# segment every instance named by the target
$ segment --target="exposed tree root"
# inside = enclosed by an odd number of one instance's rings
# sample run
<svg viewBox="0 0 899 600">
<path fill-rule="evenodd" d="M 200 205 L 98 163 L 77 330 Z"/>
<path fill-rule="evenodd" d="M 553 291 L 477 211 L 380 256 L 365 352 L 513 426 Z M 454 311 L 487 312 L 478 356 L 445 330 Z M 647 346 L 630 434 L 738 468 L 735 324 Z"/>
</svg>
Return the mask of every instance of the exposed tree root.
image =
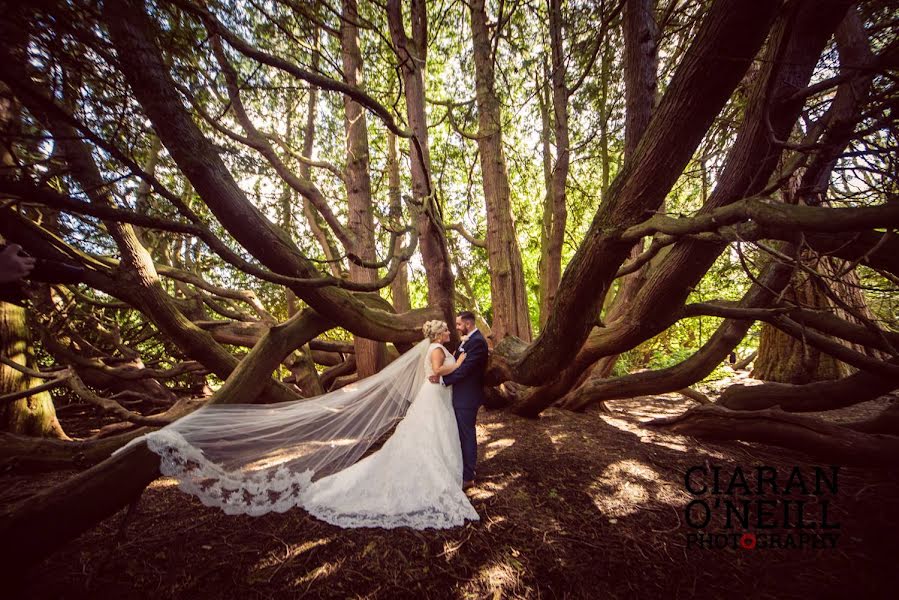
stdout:
<svg viewBox="0 0 899 600">
<path fill-rule="evenodd" d="M 741 440 L 768 444 L 801 451 L 821 460 L 845 465 L 899 466 L 899 436 L 864 433 L 847 427 L 831 424 L 811 417 L 801 416 L 774 409 L 751 411 L 733 411 L 716 405 L 695 407 L 678 416 L 652 420 L 645 425 L 662 428 L 670 432 L 708 439 L 723 440 Z"/>
<path fill-rule="evenodd" d="M 148 449 L 144 443 L 139 443 L 114 457 L 55 486 L 31 496 L 4 510 L 0 517 L 0 551 L 6 557 L 4 565 L 8 573 L 18 573 L 51 553 L 62 544 L 76 537 L 99 521 L 112 515 L 140 494 L 145 487 L 159 476 L 159 457 Z"/>
<path fill-rule="evenodd" d="M 732 410 L 758 410 L 778 406 L 786 412 L 814 412 L 841 408 L 877 398 L 899 387 L 899 382 L 862 371 L 850 376 L 839 380 L 812 383 L 803 385 L 776 383 L 767 383 L 755 386 L 735 385 L 728 387 L 719 398 L 718 404 Z"/>
<path fill-rule="evenodd" d="M 0 472 L 15 471 L 21 473 L 59 470 L 66 469 L 84 469 L 105 460 L 116 450 L 138 436 L 148 432 L 148 428 L 136 428 L 123 434 L 95 439 L 78 441 L 69 441 L 18 435 L 7 433 L 0 433 Z"/>
</svg>

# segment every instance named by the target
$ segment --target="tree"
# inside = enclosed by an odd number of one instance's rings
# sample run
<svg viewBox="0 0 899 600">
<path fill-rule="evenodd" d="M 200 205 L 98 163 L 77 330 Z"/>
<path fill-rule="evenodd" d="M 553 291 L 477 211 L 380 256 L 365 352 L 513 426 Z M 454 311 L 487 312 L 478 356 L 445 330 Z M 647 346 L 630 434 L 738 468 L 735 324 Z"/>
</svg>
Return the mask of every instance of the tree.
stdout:
<svg viewBox="0 0 899 600">
<path fill-rule="evenodd" d="M 3 32 L 34 31 L 30 43 L 0 47 L 0 79 L 21 106 L 20 127 L 2 130 L 9 156 L 0 175 L 0 233 L 40 257 L 83 266 L 78 284 L 58 285 L 34 307 L 34 342 L 43 358 L 15 370 L 33 378 L 28 396 L 59 387 L 121 420 L 101 439 L 64 442 L 4 435 L 0 450 L 5 459 L 27 456 L 28 469 L 100 464 L 2 514 L 0 530 L 27 563 L 127 503 L 158 475 L 158 459 L 140 443 L 109 459 L 111 450 L 206 403 L 291 401 L 371 372 L 381 363 L 366 351 L 389 341 L 400 352 L 418 339 L 425 319 L 453 319 L 455 306 L 480 306 L 495 335 L 489 383 L 522 414 L 534 416 L 553 403 L 579 411 L 605 399 L 682 390 L 707 378 L 733 349 L 753 350 L 755 323 L 777 330 L 806 356 L 827 355 L 847 367 L 832 380 L 728 387 L 713 407 L 700 407 L 659 425 L 689 434 L 759 440 L 835 458 L 847 442 L 866 450 L 854 459 L 887 463 L 893 444 L 869 432 L 895 433 L 895 414 L 832 428 L 786 412 L 828 410 L 890 392 L 898 380 L 895 292 L 899 271 L 895 99 L 893 16 L 887 3 L 800 2 L 612 3 L 599 13 L 552 0 L 544 8 L 483 1 L 438 9 L 423 2 L 344 2 L 341 9 L 295 3 L 105 2 L 99 14 L 88 0 L 67 1 L 9 10 Z M 528 314 L 528 293 L 539 299 L 539 314 Z M 217 379 L 222 385 L 209 396 L 200 390 Z M 813 379 L 808 361 L 800 364 L 804 381 Z M 485 210 L 472 198 L 483 184 Z M 764 332 L 759 364 L 771 349 Z"/>
<path fill-rule="evenodd" d="M 475 93 L 478 110 L 478 130 L 477 137 L 487 217 L 487 247 L 491 273 L 491 297 L 493 305 L 493 338 L 498 341 L 509 334 L 527 342 L 532 338 L 520 251 L 514 225 L 511 218 L 510 191 L 506 161 L 503 147 L 502 124 L 499 100 L 496 93 L 494 71 L 494 43 L 499 35 L 499 26 L 492 39 L 488 30 L 485 1 L 477 0 L 470 4 L 470 11 L 476 86 Z"/>
</svg>

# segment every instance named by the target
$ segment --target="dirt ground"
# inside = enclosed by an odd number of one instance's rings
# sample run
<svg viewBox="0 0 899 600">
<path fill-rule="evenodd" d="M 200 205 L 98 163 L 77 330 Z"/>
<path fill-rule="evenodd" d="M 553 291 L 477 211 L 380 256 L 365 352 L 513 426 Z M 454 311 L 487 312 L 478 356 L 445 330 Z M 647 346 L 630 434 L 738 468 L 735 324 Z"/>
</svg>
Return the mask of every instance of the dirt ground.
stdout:
<svg viewBox="0 0 899 600">
<path fill-rule="evenodd" d="M 899 487 L 894 472 L 840 467 L 837 493 L 829 497 L 827 521 L 840 524 L 836 548 L 737 548 L 707 549 L 687 546 L 687 535 L 698 533 L 685 522 L 685 507 L 691 498 L 685 489 L 684 474 L 692 466 L 721 466 L 726 473 L 739 466 L 748 474 L 758 465 L 772 466 L 785 475 L 797 466 L 805 474 L 817 463 L 799 454 L 740 442 L 711 444 L 642 427 L 643 420 L 684 411 L 690 403 L 676 395 L 609 402 L 610 411 L 579 414 L 550 409 L 539 420 L 526 420 L 504 412 L 482 411 L 479 420 L 479 485 L 469 493 L 482 521 L 448 531 L 376 530 L 342 530 L 318 521 L 300 510 L 256 518 L 228 516 L 179 491 L 171 480 L 160 479 L 146 490 L 123 531 L 124 510 L 72 542 L 28 573 L 21 597 L 34 598 L 476 598 L 722 598 L 728 596 L 755 598 L 894 598 L 898 578 L 896 542 L 899 535 Z M 63 479 L 66 473 L 0 477 L 0 503 Z M 814 515 L 822 500 L 812 493 L 805 498 Z M 722 531 L 719 511 L 705 532 Z"/>
</svg>

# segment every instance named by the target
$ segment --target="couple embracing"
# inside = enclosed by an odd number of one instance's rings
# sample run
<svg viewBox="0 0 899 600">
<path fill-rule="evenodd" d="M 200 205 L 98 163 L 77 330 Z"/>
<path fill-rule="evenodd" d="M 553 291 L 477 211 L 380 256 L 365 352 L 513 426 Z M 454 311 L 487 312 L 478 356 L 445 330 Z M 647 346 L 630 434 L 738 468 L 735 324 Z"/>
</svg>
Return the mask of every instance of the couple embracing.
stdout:
<svg viewBox="0 0 899 600">
<path fill-rule="evenodd" d="M 380 372 L 357 383 L 317 397 L 278 404 L 210 405 L 138 440 L 161 457 L 160 471 L 177 479 L 181 489 L 230 514 L 257 515 L 299 507 L 322 520 L 341 527 L 374 527 L 451 528 L 480 518 L 463 490 L 474 485 L 477 453 L 476 414 L 484 399 L 483 385 L 489 346 L 470 312 L 460 312 L 455 323 L 463 342 L 453 356 L 444 345 L 451 337 L 444 321 L 428 321 L 422 328 L 424 339 Z M 395 425 L 394 431 L 377 451 L 361 456 Z"/>
</svg>

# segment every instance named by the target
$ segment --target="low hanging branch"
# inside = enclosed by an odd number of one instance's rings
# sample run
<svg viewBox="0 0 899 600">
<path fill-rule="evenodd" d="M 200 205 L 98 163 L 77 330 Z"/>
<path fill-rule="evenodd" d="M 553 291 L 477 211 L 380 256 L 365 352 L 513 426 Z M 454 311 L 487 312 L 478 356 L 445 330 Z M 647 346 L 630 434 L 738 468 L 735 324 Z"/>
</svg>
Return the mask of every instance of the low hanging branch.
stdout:
<svg viewBox="0 0 899 600">
<path fill-rule="evenodd" d="M 145 416 L 122 407 L 117 401 L 97 395 L 88 388 L 72 369 L 68 368 L 54 373 L 51 381 L 31 389 L 0 396 L 0 403 L 11 401 L 30 396 L 38 392 L 64 385 L 68 387 L 83 400 L 101 408 L 102 410 L 134 424 L 158 427 L 168 425 L 173 419 L 159 417 Z M 48 377 L 48 375 L 28 369 L 4 357 L 0 357 L 0 361 L 5 365 L 31 376 Z"/>
<path fill-rule="evenodd" d="M 744 308 L 725 302 L 717 301 L 701 302 L 684 306 L 684 316 L 716 316 L 726 318 L 742 318 L 776 323 L 778 317 L 785 317 L 798 324 L 814 328 L 825 334 L 840 338 L 853 343 L 895 354 L 899 343 L 899 333 L 881 329 L 873 323 L 859 325 L 840 318 L 826 311 L 800 308 L 786 303 L 776 307 L 762 309 L 754 308 Z"/>
<path fill-rule="evenodd" d="M 838 409 L 875 399 L 891 392 L 899 387 L 899 379 L 884 377 L 865 371 L 859 371 L 849 376 L 838 380 L 817 382 L 801 385 L 771 382 L 753 386 L 733 385 L 724 390 L 717 403 L 732 410 L 757 410 L 778 406 L 783 410 L 790 412 L 814 412 Z M 892 364 L 897 365 L 899 361 L 894 360 Z"/>
<path fill-rule="evenodd" d="M 194 224 L 183 223 L 107 206 L 86 203 L 61 194 L 49 188 L 41 187 L 26 181 L 13 180 L 7 177 L 0 177 L 0 192 L 19 198 L 26 202 L 38 203 L 61 211 L 72 212 L 123 223 L 127 223 L 158 230 L 201 236 L 201 229 Z"/>
<path fill-rule="evenodd" d="M 14 59 L 0 50 L 0 78 L 16 89 L 20 96 L 27 102 L 30 109 L 40 115 L 49 115 L 73 127 L 87 139 L 107 151 L 176 207 L 180 213 L 191 221 L 191 225 L 149 217 L 137 219 L 130 211 L 100 205 L 92 206 L 90 210 L 99 217 L 110 215 L 112 221 L 131 222 L 143 226 L 159 225 L 159 229 L 190 233 L 202 239 L 210 249 L 232 266 L 262 280 L 299 289 L 312 289 L 326 287 L 337 287 L 352 291 L 369 292 L 378 290 L 390 283 L 399 269 L 403 257 L 413 253 L 418 239 L 411 239 L 408 247 L 404 249 L 389 273 L 377 281 L 369 283 L 356 283 L 344 278 L 330 276 L 296 277 L 274 272 L 249 262 L 233 251 L 205 225 L 197 214 L 184 204 L 182 200 L 158 181 L 156 177 L 143 171 L 137 164 L 112 144 L 96 134 L 48 97 L 35 88 L 25 73 L 20 72 L 13 65 Z M 33 184 L 11 181 L 4 184 L 14 193 L 14 186 L 24 193 L 35 191 L 37 201 L 46 200 L 48 204 L 55 204 L 61 208 L 63 204 L 75 212 L 81 212 L 84 203 L 62 197 L 51 197 Z"/>
</svg>

